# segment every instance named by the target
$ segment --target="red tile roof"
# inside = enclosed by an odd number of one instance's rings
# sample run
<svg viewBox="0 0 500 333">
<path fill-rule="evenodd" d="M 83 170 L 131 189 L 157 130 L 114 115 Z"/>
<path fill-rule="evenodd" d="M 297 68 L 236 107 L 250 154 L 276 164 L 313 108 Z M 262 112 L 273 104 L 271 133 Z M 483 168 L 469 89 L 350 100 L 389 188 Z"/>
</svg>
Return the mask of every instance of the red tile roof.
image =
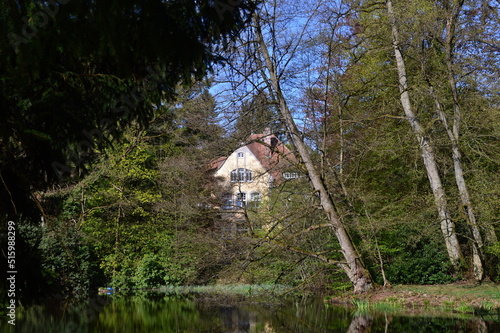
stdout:
<svg viewBox="0 0 500 333">
<path fill-rule="evenodd" d="M 228 157 L 223 156 L 218 158 L 217 158 L 213 160 L 209 163 L 208 169 L 211 170 L 217 170 L 224 162 L 227 158 Z"/>
<path fill-rule="evenodd" d="M 275 180 L 280 180 L 282 171 L 293 164 L 297 163 L 297 160 L 291 151 L 273 134 L 253 134 L 249 137 L 247 146 L 268 172 L 272 175 Z"/>
</svg>

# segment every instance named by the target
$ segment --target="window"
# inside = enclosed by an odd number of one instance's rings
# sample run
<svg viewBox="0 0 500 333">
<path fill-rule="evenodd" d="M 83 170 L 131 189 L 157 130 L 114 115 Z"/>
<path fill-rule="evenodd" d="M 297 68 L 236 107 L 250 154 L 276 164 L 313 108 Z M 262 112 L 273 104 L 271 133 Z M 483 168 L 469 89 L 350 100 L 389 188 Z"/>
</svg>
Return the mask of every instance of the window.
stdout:
<svg viewBox="0 0 500 333">
<path fill-rule="evenodd" d="M 222 209 L 225 210 L 230 210 L 234 209 L 233 195 L 229 193 L 223 195 Z"/>
<path fill-rule="evenodd" d="M 222 209 L 225 210 L 235 210 L 248 207 L 247 206 L 247 194 L 243 192 L 240 192 L 235 195 L 228 193 L 224 194 L 222 200 Z"/>
<path fill-rule="evenodd" d="M 245 173 L 246 180 L 247 182 L 251 182 L 252 180 L 252 172 L 250 170 L 246 170 Z"/>
<path fill-rule="evenodd" d="M 246 207 L 247 199 L 246 193 L 243 193 L 241 192 L 236 195 L 236 205 L 238 208 L 242 208 Z"/>
<path fill-rule="evenodd" d="M 262 194 L 258 192 L 252 192 L 250 195 L 250 201 L 248 204 L 249 209 L 256 209 L 259 207 L 262 200 Z"/>
<path fill-rule="evenodd" d="M 239 157 L 237 158 L 243 158 L 244 157 L 244 153 L 242 152 L 238 152 L 237 156 Z"/>
<path fill-rule="evenodd" d="M 295 179 L 299 178 L 299 173 L 295 172 L 284 172 L 283 174 L 283 178 L 286 179 Z"/>
<path fill-rule="evenodd" d="M 252 180 L 252 173 L 250 170 L 242 168 L 241 168 L 231 171 L 231 182 L 251 182 Z"/>
<path fill-rule="evenodd" d="M 254 202 L 260 202 L 262 199 L 262 197 L 261 193 L 257 192 L 252 192 L 251 195 L 251 201 Z"/>
</svg>

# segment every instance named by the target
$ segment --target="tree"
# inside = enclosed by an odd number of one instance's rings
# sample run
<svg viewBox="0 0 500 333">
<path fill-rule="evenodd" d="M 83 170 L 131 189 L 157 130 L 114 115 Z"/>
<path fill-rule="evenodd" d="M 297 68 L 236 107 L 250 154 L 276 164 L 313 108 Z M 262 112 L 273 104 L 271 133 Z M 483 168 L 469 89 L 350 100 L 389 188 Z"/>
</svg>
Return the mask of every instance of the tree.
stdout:
<svg viewBox="0 0 500 333">
<path fill-rule="evenodd" d="M 3 120 L 0 131 L 1 152 L 0 167 L 2 213 L 39 215 L 39 209 L 33 202 L 35 192 L 71 178 L 77 179 L 83 175 L 87 165 L 102 153 L 103 149 L 119 139 L 123 130 L 135 121 L 145 127 L 155 115 L 155 107 L 172 98 L 179 83 L 191 84 L 193 78 L 201 79 L 214 63 L 223 60 L 216 55 L 243 27 L 253 8 L 252 1 L 239 1 L 189 2 L 177 0 L 165 1 L 158 0 L 145 2 L 129 0 L 118 3 L 102 0 L 96 1 L 32 1 L 5 1 L 0 11 L 5 20 L 0 29 L 2 74 L 0 100 Z"/>
<path fill-rule="evenodd" d="M 215 199 L 211 196 L 216 186 L 206 172 L 207 165 L 214 156 L 214 146 L 221 131 L 213 119 L 214 103 L 205 84 L 198 83 L 187 89 L 178 89 L 178 99 L 161 107 L 148 129 L 136 128 L 125 133 L 127 142 L 118 144 L 99 161 L 94 164 L 88 176 L 67 191 L 58 191 L 49 194 L 63 202 L 60 212 L 52 212 L 54 216 L 49 222 L 55 219 L 78 229 L 97 255 L 98 264 L 103 271 L 106 283 L 118 288 L 151 288 L 167 284 L 205 283 L 217 275 L 225 254 L 213 226 L 219 214 L 212 208 Z M 76 251 L 72 248 L 67 248 L 68 254 Z M 171 109 L 175 110 L 173 119 Z"/>
<path fill-rule="evenodd" d="M 463 109 L 464 103 L 472 93 L 477 101 L 489 101 L 489 92 L 479 97 L 476 87 L 483 86 L 483 80 L 476 73 L 496 72 L 496 66 L 491 67 L 492 60 L 496 58 L 495 53 L 483 44 L 484 40 L 494 41 L 496 37 L 487 32 L 498 24 L 498 20 L 494 18 L 494 5 L 477 4 L 466 1 L 445 1 L 438 7 L 433 3 L 411 3 L 404 6 L 405 13 L 409 12 L 416 13 L 419 19 L 415 21 L 408 19 L 413 14 L 403 15 L 402 8 L 395 7 L 398 13 L 397 29 L 405 31 L 405 35 L 409 37 L 404 53 L 415 54 L 418 61 L 411 69 L 414 73 L 408 74 L 413 86 L 410 90 L 413 95 L 413 103 L 419 103 L 425 108 L 433 111 L 433 119 L 439 119 L 443 128 L 440 130 L 430 123 L 432 130 L 428 130 L 429 135 L 433 135 L 436 142 L 448 141 L 449 151 L 437 151 L 437 156 L 443 161 L 449 160 L 452 165 L 460 215 L 466 223 L 466 237 L 471 239 L 472 261 L 476 280 L 482 280 L 484 276 L 484 265 L 483 240 L 469 191 L 465 175 L 467 170 L 463 161 L 462 149 L 466 146 L 460 142 L 463 132 L 462 119 L 468 117 L 467 113 L 473 113 L 475 108 L 482 108 L 481 103 L 471 103 Z M 484 223 L 483 227 L 487 234 L 492 234 L 488 223 Z M 483 52 L 484 57 L 477 57 L 477 52 Z M 448 186 L 447 193 L 453 193 L 453 189 Z M 487 89 L 495 88 L 493 83 Z M 425 89 L 430 98 L 425 97 Z M 407 56 L 405 62 L 411 58 Z M 445 135 L 440 137 L 441 132 Z"/>
<path fill-rule="evenodd" d="M 328 224 L 340 245 L 342 257 L 337 260 L 329 260 L 330 264 L 335 263 L 346 273 L 356 292 L 367 290 L 373 287 L 371 277 L 363 262 L 348 231 L 347 227 L 340 216 L 324 181 L 312 158 L 311 148 L 306 144 L 302 133 L 298 128 L 291 110 L 290 104 L 296 106 L 299 99 L 298 93 L 302 78 L 307 80 L 307 75 L 315 76 L 308 71 L 318 64 L 314 60 L 303 61 L 307 54 L 309 48 L 314 44 L 309 37 L 309 27 L 321 22 L 318 15 L 322 9 L 329 9 L 329 3 L 323 2 L 299 3 L 269 2 L 263 4 L 258 14 L 254 17 L 252 29 L 247 35 L 242 35 L 239 52 L 232 58 L 231 65 L 234 73 L 231 77 L 235 94 L 240 93 L 244 96 L 249 96 L 245 88 L 250 87 L 255 91 L 266 91 L 279 113 L 280 119 L 286 130 L 288 141 L 293 147 L 301 162 L 300 166 L 309 179 L 313 189 L 328 220 Z"/>
<path fill-rule="evenodd" d="M 484 253 L 484 244 L 465 177 L 465 172 L 460 144 L 461 128 L 461 121 L 463 117 L 462 100 L 467 91 L 460 91 L 459 85 L 466 82 L 460 82 L 466 67 L 472 67 L 472 71 L 495 71 L 488 63 L 492 56 L 488 48 L 484 49 L 486 61 L 480 61 L 481 65 L 471 65 L 474 61 L 465 54 L 460 54 L 460 44 L 469 44 L 473 39 L 484 40 L 487 26 L 495 26 L 495 20 L 491 18 L 494 8 L 490 6 L 479 5 L 474 8 L 479 14 L 474 14 L 465 8 L 468 4 L 463 1 L 448 1 L 444 5 L 440 27 L 443 32 L 441 41 L 439 33 L 433 34 L 438 43 L 433 43 L 433 39 L 429 38 L 429 43 L 440 45 L 446 66 L 441 72 L 447 77 L 448 92 L 440 93 L 436 92 L 435 86 L 443 81 L 434 77 L 430 78 L 428 72 L 423 72 L 429 85 L 430 94 L 434 100 L 436 113 L 445 129 L 451 149 L 455 180 L 459 194 L 459 199 L 461 203 L 461 207 L 469 228 L 472 241 L 474 274 L 477 280 L 483 280 L 485 258 Z M 447 104 L 452 111 L 447 114 Z M 482 19 L 473 19 L 477 15 Z M 426 71 L 425 64 L 421 67 Z M 473 32 L 472 25 L 477 32 Z M 475 20 L 482 23 L 478 25 Z M 466 61 L 471 63 L 465 65 Z M 485 229 L 489 228 L 485 224 Z"/>
<path fill-rule="evenodd" d="M 463 121 L 458 148 L 455 152 L 440 113 L 445 115 L 451 131 L 455 105 L 446 58 L 446 23 L 455 6 L 448 7 L 425 1 L 395 4 L 393 21 L 389 21 L 386 3 L 365 2 L 336 5 L 319 2 L 302 4 L 277 2 L 264 3 L 261 11 L 262 43 L 257 43 L 251 32 L 242 35 L 236 61 L 232 61 L 232 85 L 238 97 L 246 101 L 250 91 L 265 91 L 278 109 L 283 123 L 286 117 L 280 111 L 287 108 L 298 128 L 299 138 L 308 144 L 312 160 L 354 242 L 370 268 L 385 268 L 388 280 L 401 281 L 399 273 L 408 258 L 413 258 L 421 271 L 410 276 L 415 283 L 445 282 L 460 276 L 468 268 L 460 258 L 472 258 L 476 279 L 481 279 L 480 243 L 483 232 L 495 244 L 491 223 L 495 223 L 493 201 L 474 203 L 482 206 L 477 216 L 488 216 L 487 220 L 471 223 L 458 187 L 457 154 L 461 153 L 464 179 L 477 195 L 488 192 L 491 199 L 498 190 L 479 188 L 479 178 L 486 177 L 496 182 L 497 175 L 488 171 L 498 156 L 490 141 L 496 137 L 493 128 L 496 121 L 481 121 L 479 117 L 494 114 L 498 97 L 490 91 L 497 91 L 497 85 L 488 79 L 495 70 L 494 35 L 486 32 L 496 25 L 495 18 L 488 6 L 477 4 L 464 10 L 458 22 L 452 47 L 452 69 Z M 477 48 L 487 52 L 487 59 L 480 59 L 475 52 L 469 53 L 472 46 L 483 40 L 493 42 Z M 439 263 L 446 252 L 457 274 L 453 276 L 449 263 Z M 423 267 L 431 265 L 436 270 L 426 272 Z M 442 244 L 434 236 L 440 230 Z M 391 22 L 398 30 L 392 35 Z M 267 61 L 263 56 L 265 47 L 268 51 Z M 474 165 L 475 172 L 467 172 Z"/>
<path fill-rule="evenodd" d="M 386 1 L 389 23 L 391 28 L 393 48 L 396 61 L 398 76 L 401 104 L 408 121 L 420 145 L 422 152 L 422 156 L 429 180 L 431 188 L 434 194 L 436 207 L 438 211 L 441 227 L 450 260 L 454 265 L 458 266 L 463 257 L 459 244 L 455 229 L 455 225 L 451 218 L 449 211 L 447 196 L 443 187 L 434 151 L 431 142 L 422 125 L 414 113 L 410 97 L 407 76 L 406 65 L 401 50 L 401 43 L 395 14 L 391 0 Z"/>
<path fill-rule="evenodd" d="M 262 34 L 260 24 L 257 19 L 254 22 L 256 31 L 257 41 L 259 43 L 261 55 L 263 57 L 269 77 L 268 76 L 269 83 L 277 97 L 281 114 L 287 127 L 288 133 L 307 171 L 308 176 L 314 189 L 318 192 L 323 210 L 324 210 L 340 244 L 341 249 L 347 262 L 339 264 L 344 270 L 353 284 L 355 293 L 368 290 L 373 287 L 370 275 L 366 269 L 351 239 L 345 226 L 339 216 L 337 210 L 325 185 L 313 163 L 309 152 L 309 148 L 305 144 L 292 116 L 280 86 L 277 72 Z"/>
<path fill-rule="evenodd" d="M 193 79 L 200 79 L 221 59 L 216 55 L 241 31 L 254 7 L 253 1 L 233 1 L 189 2 L 180 0 L 124 1 L 118 3 L 106 0 L 72 1 L 25 1 L 5 0 L 0 7 L 0 14 L 3 23 L 0 28 L 0 108 L 3 122 L 0 126 L 0 210 L 5 220 L 11 219 L 24 224 L 40 225 L 42 217 L 46 223 L 50 223 L 49 211 L 60 203 L 41 202 L 41 192 L 61 188 L 82 180 L 92 167 L 94 162 L 101 159 L 109 147 L 116 146 L 123 140 L 125 129 L 138 124 L 146 128 L 162 102 L 173 99 L 178 84 L 190 84 Z M 19 265 L 35 266 L 40 253 L 34 253 L 19 260 Z M 24 285 L 29 278 L 22 274 L 18 276 L 18 285 Z M 2 241 L 2 248 L 6 248 L 6 242 Z"/>
<path fill-rule="evenodd" d="M 264 133 L 266 129 L 270 129 L 272 133 L 280 134 L 278 133 L 281 129 L 279 117 L 275 108 L 276 106 L 265 92 L 259 92 L 249 101 L 244 103 L 241 108 L 236 119 L 235 130 L 232 135 L 240 139 L 240 141 L 248 138 L 251 134 Z"/>
<path fill-rule="evenodd" d="M 489 221 L 477 221 L 473 207 L 473 201 L 467 188 L 474 185 L 472 173 L 467 171 L 471 161 L 479 157 L 468 148 L 472 142 L 477 142 L 478 137 L 470 132 L 474 127 L 486 129 L 481 125 L 468 123 L 477 113 L 488 114 L 494 104 L 490 91 L 496 91 L 495 84 L 486 79 L 496 69 L 491 67 L 495 54 L 482 40 L 495 40 L 488 32 L 497 24 L 490 12 L 493 7 L 475 3 L 457 1 L 436 3 L 424 1 L 394 3 L 395 22 L 399 39 L 398 44 L 402 62 L 395 61 L 395 51 L 390 39 L 394 36 L 385 33 L 392 22 L 387 19 L 387 8 L 381 9 L 380 3 L 364 2 L 356 14 L 355 24 L 358 28 L 357 45 L 352 54 L 358 54 L 358 63 L 354 68 L 364 65 L 372 66 L 356 72 L 351 70 L 351 75 L 361 74 L 357 81 L 368 83 L 372 90 L 362 103 L 376 114 L 384 106 L 366 102 L 378 100 L 374 96 L 381 96 L 383 89 L 390 92 L 392 80 L 381 68 L 385 68 L 390 75 L 392 68 L 399 69 L 398 86 L 402 84 L 401 73 L 407 87 L 396 97 L 401 101 L 407 93 L 413 114 L 433 148 L 434 158 L 441 184 L 447 196 L 449 217 L 455 222 L 458 240 L 463 244 L 467 242 L 470 247 L 461 246 L 467 256 L 471 250 L 476 278 L 481 279 L 483 267 L 481 256 L 482 232 L 493 238 Z M 395 94 L 388 94 L 383 102 L 390 112 L 387 117 L 397 118 L 392 100 Z M 387 57 L 389 45 L 393 54 L 391 58 Z M 450 186 L 450 181 L 456 183 L 456 187 Z M 477 57 L 481 51 L 485 57 Z M 396 128 L 390 125 L 389 130 Z"/>
</svg>

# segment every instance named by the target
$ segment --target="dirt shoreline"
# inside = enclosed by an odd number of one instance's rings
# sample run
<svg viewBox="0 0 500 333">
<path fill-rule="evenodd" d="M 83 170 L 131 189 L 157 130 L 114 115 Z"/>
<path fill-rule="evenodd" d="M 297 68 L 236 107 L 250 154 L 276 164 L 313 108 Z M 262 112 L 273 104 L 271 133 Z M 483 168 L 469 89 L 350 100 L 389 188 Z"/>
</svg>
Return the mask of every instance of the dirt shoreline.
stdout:
<svg viewBox="0 0 500 333">
<path fill-rule="evenodd" d="M 355 307 L 363 306 L 376 308 L 382 306 L 411 310 L 424 309 L 437 309 L 468 313 L 480 310 L 497 312 L 500 311 L 500 285 L 495 283 L 485 283 L 479 284 L 471 282 L 462 282 L 444 285 L 398 285 L 386 287 L 377 287 L 375 290 L 364 293 L 356 294 L 345 294 L 328 298 L 327 303 L 334 305 L 351 305 Z"/>
</svg>

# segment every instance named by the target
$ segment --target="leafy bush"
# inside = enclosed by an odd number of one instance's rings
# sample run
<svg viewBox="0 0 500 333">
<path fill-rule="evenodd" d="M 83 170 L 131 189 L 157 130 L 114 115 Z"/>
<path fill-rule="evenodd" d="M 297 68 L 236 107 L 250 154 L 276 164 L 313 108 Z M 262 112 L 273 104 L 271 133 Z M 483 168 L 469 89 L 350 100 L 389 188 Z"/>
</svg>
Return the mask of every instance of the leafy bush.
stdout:
<svg viewBox="0 0 500 333">
<path fill-rule="evenodd" d="M 135 284 L 137 288 L 156 288 L 160 286 L 165 284 L 164 278 L 165 274 L 165 269 L 160 263 L 158 256 L 153 254 L 145 254 L 142 259 L 139 263 L 135 275 Z"/>
<path fill-rule="evenodd" d="M 87 241 L 77 229 L 75 225 L 59 221 L 52 221 L 48 227 L 40 227 L 42 235 L 39 245 L 42 255 L 42 272 L 45 278 L 55 285 L 59 292 L 65 295 L 80 298 L 88 297 L 91 290 L 97 287 L 94 283 L 98 280 L 99 268 L 98 270 L 97 261 Z"/>
<path fill-rule="evenodd" d="M 386 268 L 387 278 L 391 283 L 408 284 L 441 284 L 453 282 L 454 278 L 450 273 L 452 269 L 451 264 L 445 253 L 433 244 L 424 244 L 413 249 L 405 251 L 393 260 Z"/>
<path fill-rule="evenodd" d="M 121 291 L 134 289 L 135 287 L 134 275 L 135 273 L 134 261 L 121 253 L 116 253 L 108 254 L 101 259 L 101 267 L 104 271 L 104 273 L 110 286 Z"/>
<path fill-rule="evenodd" d="M 486 257 L 486 266 L 488 270 L 488 274 L 491 279 L 497 283 L 500 279 L 500 242 L 496 242 L 485 248 Z"/>
</svg>

